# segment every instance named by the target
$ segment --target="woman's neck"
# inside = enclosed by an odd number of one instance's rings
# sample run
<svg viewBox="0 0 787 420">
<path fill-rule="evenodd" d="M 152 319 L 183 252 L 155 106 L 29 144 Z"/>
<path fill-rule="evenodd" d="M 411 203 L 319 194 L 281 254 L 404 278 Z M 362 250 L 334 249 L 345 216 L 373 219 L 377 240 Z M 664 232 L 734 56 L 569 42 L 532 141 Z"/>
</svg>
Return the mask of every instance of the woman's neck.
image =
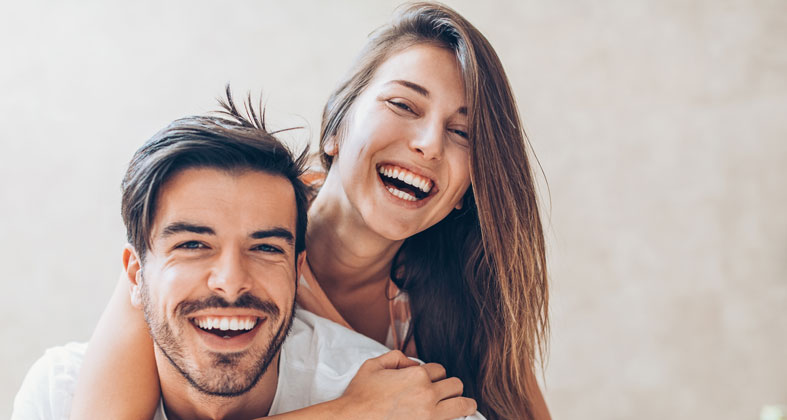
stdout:
<svg viewBox="0 0 787 420">
<path fill-rule="evenodd" d="M 343 293 L 375 286 L 388 280 L 392 261 L 403 241 L 384 238 L 369 228 L 360 215 L 349 202 L 341 189 L 340 181 L 329 175 L 320 191 L 313 201 L 309 210 L 309 219 L 306 237 L 309 264 L 312 271 L 324 289 Z"/>
</svg>

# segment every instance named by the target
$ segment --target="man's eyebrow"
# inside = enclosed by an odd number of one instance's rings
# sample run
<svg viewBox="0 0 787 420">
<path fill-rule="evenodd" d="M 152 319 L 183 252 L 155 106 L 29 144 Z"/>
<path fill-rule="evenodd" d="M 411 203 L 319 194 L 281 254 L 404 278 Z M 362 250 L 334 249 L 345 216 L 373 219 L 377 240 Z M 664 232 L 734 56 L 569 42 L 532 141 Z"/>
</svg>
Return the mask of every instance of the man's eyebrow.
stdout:
<svg viewBox="0 0 787 420">
<path fill-rule="evenodd" d="M 254 239 L 277 238 L 284 239 L 288 244 L 292 245 L 294 242 L 294 236 L 290 230 L 282 227 L 276 227 L 271 229 L 259 230 L 254 232 L 249 236 Z"/>
<path fill-rule="evenodd" d="M 162 230 L 161 237 L 164 238 L 171 236 L 175 234 L 187 232 L 199 234 L 211 235 L 215 235 L 215 231 L 211 228 L 207 226 L 198 225 L 186 222 L 175 222 L 168 225 Z"/>
<path fill-rule="evenodd" d="M 429 99 L 430 94 L 428 90 L 422 86 L 418 84 L 408 81 L 404 80 L 400 80 L 392 80 L 386 84 L 398 84 L 406 87 L 411 89 L 417 93 Z"/>
</svg>

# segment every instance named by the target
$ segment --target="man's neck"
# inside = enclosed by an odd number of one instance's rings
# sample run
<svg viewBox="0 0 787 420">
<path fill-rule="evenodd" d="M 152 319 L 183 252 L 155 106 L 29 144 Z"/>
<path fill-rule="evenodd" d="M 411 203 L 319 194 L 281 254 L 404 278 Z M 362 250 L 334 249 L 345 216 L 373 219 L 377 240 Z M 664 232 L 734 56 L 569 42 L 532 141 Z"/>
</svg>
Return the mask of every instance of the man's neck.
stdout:
<svg viewBox="0 0 787 420">
<path fill-rule="evenodd" d="M 239 396 L 227 397 L 214 396 L 203 393 L 192 386 L 158 349 L 155 349 L 163 401 L 168 420 L 202 419 L 211 420 L 223 419 L 227 420 L 259 418 L 267 416 L 271 408 L 278 384 L 279 353 L 271 362 L 270 366 L 251 390 Z"/>
</svg>

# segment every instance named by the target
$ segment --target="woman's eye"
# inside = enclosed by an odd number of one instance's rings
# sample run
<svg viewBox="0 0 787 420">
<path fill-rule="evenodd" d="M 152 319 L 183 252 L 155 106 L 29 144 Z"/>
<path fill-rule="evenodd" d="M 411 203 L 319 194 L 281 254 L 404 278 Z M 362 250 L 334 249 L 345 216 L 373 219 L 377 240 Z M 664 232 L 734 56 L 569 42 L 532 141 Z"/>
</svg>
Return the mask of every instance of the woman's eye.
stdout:
<svg viewBox="0 0 787 420">
<path fill-rule="evenodd" d="M 402 110 L 412 113 L 414 113 L 414 111 L 406 104 L 405 103 L 392 100 L 387 101 L 392 105 Z"/>
<path fill-rule="evenodd" d="M 458 135 L 465 139 L 468 139 L 468 135 L 465 131 L 457 129 L 450 129 L 449 131 Z"/>
<path fill-rule="evenodd" d="M 205 245 L 200 242 L 196 241 L 188 241 L 177 246 L 176 248 L 182 249 L 186 249 L 190 250 L 197 249 L 205 248 Z"/>
</svg>

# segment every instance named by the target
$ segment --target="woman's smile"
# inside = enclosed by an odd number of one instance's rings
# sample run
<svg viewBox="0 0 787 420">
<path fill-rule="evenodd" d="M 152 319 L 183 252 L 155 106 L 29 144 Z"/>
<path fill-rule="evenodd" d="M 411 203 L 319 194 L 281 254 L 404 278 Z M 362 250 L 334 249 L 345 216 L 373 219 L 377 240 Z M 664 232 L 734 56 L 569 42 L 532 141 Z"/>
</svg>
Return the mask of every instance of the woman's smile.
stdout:
<svg viewBox="0 0 787 420">
<path fill-rule="evenodd" d="M 357 99 L 344 129 L 332 142 L 330 151 L 336 156 L 323 189 L 338 185 L 367 228 L 390 240 L 401 240 L 433 226 L 445 217 L 461 200 L 470 184 L 469 167 L 469 141 L 466 134 L 467 114 L 463 81 L 457 61 L 450 51 L 431 45 L 415 45 L 394 54 L 381 64 L 370 83 Z M 337 176 L 340 180 L 339 184 L 330 178 Z"/>
</svg>

